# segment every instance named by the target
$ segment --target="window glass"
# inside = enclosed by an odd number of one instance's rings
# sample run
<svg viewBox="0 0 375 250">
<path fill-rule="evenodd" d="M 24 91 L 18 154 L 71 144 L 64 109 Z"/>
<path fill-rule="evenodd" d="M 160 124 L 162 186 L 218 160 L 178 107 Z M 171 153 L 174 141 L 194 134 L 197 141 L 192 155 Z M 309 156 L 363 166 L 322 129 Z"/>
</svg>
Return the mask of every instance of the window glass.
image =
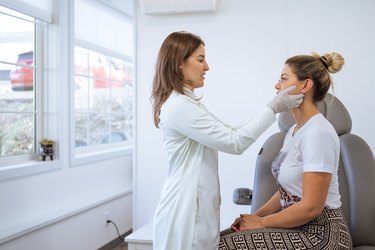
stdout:
<svg viewBox="0 0 375 250">
<path fill-rule="evenodd" d="M 35 148 L 37 119 L 39 112 L 35 103 L 35 87 L 40 80 L 37 76 L 38 68 L 38 64 L 35 58 L 36 33 L 37 27 L 35 19 L 31 17 L 0 6 L 0 107 L 0 157 L 6 157 L 27 154 L 33 154 L 37 152 Z"/>
<path fill-rule="evenodd" d="M 133 110 L 133 88 L 131 78 L 131 63 L 123 59 L 117 58 L 91 49 L 87 49 L 80 46 L 75 46 L 74 53 L 74 62 L 75 66 L 74 83 L 75 102 L 74 106 L 75 116 L 75 146 L 78 148 L 121 142 L 123 144 L 130 143 L 133 135 L 133 118 L 132 114 Z"/>
<path fill-rule="evenodd" d="M 129 153 L 133 145 L 133 83 L 132 79 L 133 69 L 133 10 L 131 1 L 108 1 L 74 0 L 74 74 L 73 78 L 74 102 L 71 107 L 73 121 L 71 133 L 72 144 L 75 148 L 72 153 L 72 161 L 74 165 Z"/>
</svg>

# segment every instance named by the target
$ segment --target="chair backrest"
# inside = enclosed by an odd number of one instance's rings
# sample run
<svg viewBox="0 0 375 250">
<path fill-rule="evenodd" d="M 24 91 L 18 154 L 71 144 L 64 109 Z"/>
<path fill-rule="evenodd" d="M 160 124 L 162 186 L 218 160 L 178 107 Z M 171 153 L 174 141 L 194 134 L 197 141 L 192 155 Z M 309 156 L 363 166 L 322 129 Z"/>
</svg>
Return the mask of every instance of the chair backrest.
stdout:
<svg viewBox="0 0 375 250">
<path fill-rule="evenodd" d="M 352 122 L 349 114 L 347 110 L 340 100 L 328 93 L 326 98 L 317 105 L 319 110 L 327 119 L 332 124 L 339 136 L 340 142 L 339 185 L 343 212 L 348 221 L 349 226 L 352 234 L 354 246 L 373 246 L 375 249 L 375 196 L 373 192 L 375 191 L 375 166 L 374 155 L 367 143 L 359 137 L 351 133 Z M 273 135 L 265 141 L 261 149 L 258 156 L 256 165 L 251 209 L 253 213 L 266 202 L 277 190 L 274 178 L 271 173 L 271 163 L 281 149 L 287 130 L 295 123 L 290 112 L 285 112 L 279 115 L 278 123 L 281 131 Z"/>
</svg>

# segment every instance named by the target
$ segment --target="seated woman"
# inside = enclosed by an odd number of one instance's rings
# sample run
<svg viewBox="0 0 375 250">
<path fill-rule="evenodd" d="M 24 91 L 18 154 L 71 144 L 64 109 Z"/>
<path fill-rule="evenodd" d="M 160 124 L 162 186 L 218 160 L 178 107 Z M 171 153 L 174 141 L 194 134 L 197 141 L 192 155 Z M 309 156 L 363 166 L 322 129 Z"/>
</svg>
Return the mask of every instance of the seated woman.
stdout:
<svg viewBox="0 0 375 250">
<path fill-rule="evenodd" d="M 275 86 L 278 92 L 290 86 L 296 85 L 295 93 L 302 93 L 306 96 L 299 107 L 291 110 L 296 124 L 290 128 L 285 138 L 282 149 L 272 164 L 272 171 L 279 189 L 266 203 L 253 214 L 242 214 L 235 220 L 230 229 L 221 232 L 219 250 L 234 249 L 352 249 L 352 242 L 349 230 L 341 208 L 338 178 L 338 169 L 340 149 L 339 140 L 336 132 L 332 126 L 318 110 L 316 104 L 324 98 L 330 87 L 332 82 L 330 74 L 338 72 L 344 64 L 344 58 L 339 54 L 334 52 L 321 56 L 315 53 L 311 55 L 300 55 L 289 58 L 286 62 L 282 72 L 281 78 Z"/>
</svg>

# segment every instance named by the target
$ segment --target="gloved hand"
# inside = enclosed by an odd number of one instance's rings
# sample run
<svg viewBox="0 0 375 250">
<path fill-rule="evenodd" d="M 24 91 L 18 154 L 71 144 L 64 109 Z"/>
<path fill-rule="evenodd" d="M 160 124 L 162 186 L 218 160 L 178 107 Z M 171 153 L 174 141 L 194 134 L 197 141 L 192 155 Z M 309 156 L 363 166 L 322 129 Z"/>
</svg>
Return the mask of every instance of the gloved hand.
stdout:
<svg viewBox="0 0 375 250">
<path fill-rule="evenodd" d="M 292 109 L 297 107 L 301 104 L 303 100 L 304 94 L 290 95 L 288 94 L 291 92 L 296 88 L 296 86 L 292 86 L 283 90 L 276 95 L 267 106 L 273 110 L 275 114 L 278 113 L 291 110 Z"/>
</svg>

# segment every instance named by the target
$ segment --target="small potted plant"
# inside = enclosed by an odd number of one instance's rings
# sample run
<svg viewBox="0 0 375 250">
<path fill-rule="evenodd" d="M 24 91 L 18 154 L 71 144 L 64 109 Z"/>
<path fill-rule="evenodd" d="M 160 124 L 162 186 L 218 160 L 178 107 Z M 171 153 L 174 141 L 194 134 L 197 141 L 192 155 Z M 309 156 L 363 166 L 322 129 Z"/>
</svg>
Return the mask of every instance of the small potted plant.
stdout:
<svg viewBox="0 0 375 250">
<path fill-rule="evenodd" d="M 45 161 L 47 156 L 50 156 L 51 161 L 53 160 L 54 150 L 54 146 L 53 148 L 55 141 L 53 140 L 48 138 L 45 138 L 41 139 L 39 143 L 40 143 L 40 154 L 42 157 L 43 161 Z"/>
</svg>

